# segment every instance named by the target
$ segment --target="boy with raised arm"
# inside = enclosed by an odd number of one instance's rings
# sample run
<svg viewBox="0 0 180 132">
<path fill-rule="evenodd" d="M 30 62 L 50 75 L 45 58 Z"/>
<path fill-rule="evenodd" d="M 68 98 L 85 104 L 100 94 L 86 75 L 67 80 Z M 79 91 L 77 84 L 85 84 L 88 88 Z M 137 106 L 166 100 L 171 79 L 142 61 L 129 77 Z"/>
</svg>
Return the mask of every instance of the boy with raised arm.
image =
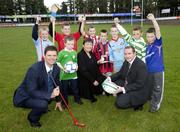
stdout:
<svg viewBox="0 0 180 132">
<path fill-rule="evenodd" d="M 109 42 L 109 44 L 108 48 L 110 61 L 113 63 L 113 71 L 114 73 L 118 72 L 121 68 L 123 64 L 124 60 L 124 50 L 127 45 L 126 41 L 120 36 L 117 28 L 116 25 L 112 25 L 112 26 L 110 30 L 110 31 L 112 38 Z"/>
<path fill-rule="evenodd" d="M 77 51 L 78 47 L 77 44 L 78 46 L 78 40 L 80 39 L 81 35 L 81 31 L 80 31 L 82 27 L 81 26 L 81 21 L 78 22 L 80 22 L 79 24 L 79 28 L 77 32 L 71 33 L 71 28 L 70 24 L 66 22 L 62 24 L 61 29 L 62 33 L 57 33 L 59 32 L 54 31 L 55 33 L 55 37 L 54 35 L 56 42 L 57 40 L 58 46 L 58 51 L 62 51 L 60 50 L 64 49 L 65 45 L 64 38 L 67 36 L 73 36 L 75 42 L 74 43 L 74 47 L 73 49 Z M 52 23 L 55 22 L 55 17 L 51 16 L 51 23 L 49 25 L 49 33 L 51 36 L 52 38 L 53 36 L 53 30 Z"/>
<path fill-rule="evenodd" d="M 154 28 L 149 28 L 146 33 L 147 42 L 146 57 L 146 64 L 148 69 L 149 77 L 150 77 L 149 84 L 151 92 L 151 106 L 149 112 L 155 112 L 159 110 L 161 102 L 163 97 L 164 85 L 164 70 L 163 53 L 162 44 L 163 44 L 161 35 L 160 28 L 153 14 L 148 14 L 147 19 L 150 19 L 148 20 L 152 21 Z"/>
<path fill-rule="evenodd" d="M 116 25 L 116 26 L 121 34 L 125 37 L 124 38 L 129 45 L 134 47 L 138 58 L 139 58 L 145 62 L 146 48 L 146 44 L 143 38 L 142 37 L 142 31 L 141 27 L 138 26 L 133 28 L 133 35 L 131 35 L 124 29 L 122 25 L 119 24 L 119 19 L 117 18 L 115 18 L 114 21 Z"/>
<path fill-rule="evenodd" d="M 36 22 L 33 27 L 32 34 L 33 41 L 36 49 L 38 60 L 39 61 L 44 60 L 44 51 L 47 46 L 50 46 L 54 44 L 48 39 L 49 33 L 48 33 L 49 31 L 47 27 L 42 27 L 39 29 L 38 29 L 39 25 L 39 23 L 41 19 L 41 17 L 37 17 L 36 20 Z M 38 30 L 39 30 L 40 38 L 38 35 Z"/>
</svg>

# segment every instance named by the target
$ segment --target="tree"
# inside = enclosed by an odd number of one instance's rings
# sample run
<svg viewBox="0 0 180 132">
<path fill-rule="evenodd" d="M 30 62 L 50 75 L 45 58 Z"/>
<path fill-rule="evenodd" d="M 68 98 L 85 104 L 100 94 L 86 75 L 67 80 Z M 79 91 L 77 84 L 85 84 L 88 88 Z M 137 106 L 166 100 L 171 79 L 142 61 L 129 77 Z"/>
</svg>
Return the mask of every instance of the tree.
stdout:
<svg viewBox="0 0 180 132">
<path fill-rule="evenodd" d="M 115 0 L 109 0 L 109 9 L 110 13 L 114 13 L 115 11 Z"/>
<path fill-rule="evenodd" d="M 77 14 L 80 13 L 84 13 L 85 11 L 85 2 L 82 0 L 76 0 L 75 3 L 76 12 Z"/>
<path fill-rule="evenodd" d="M 0 15 L 13 15 L 14 13 L 14 9 L 13 11 L 14 7 L 13 0 L 0 0 Z"/>
<path fill-rule="evenodd" d="M 25 3 L 26 10 L 26 14 L 33 14 L 33 1 L 31 0 L 26 0 Z"/>
<path fill-rule="evenodd" d="M 37 0 L 39 1 L 35 0 L 27 0 L 25 1 L 29 1 L 30 5 L 26 5 L 29 6 L 30 6 L 31 10 L 31 14 L 46 14 L 47 13 L 47 9 L 44 4 L 43 0 Z M 27 13 L 28 15 L 28 12 Z"/>
<path fill-rule="evenodd" d="M 107 13 L 108 4 L 108 0 L 98 0 L 97 3 L 98 3 L 99 13 Z"/>
<path fill-rule="evenodd" d="M 98 6 L 99 2 L 98 4 L 99 0 L 85 0 L 87 1 L 86 4 L 87 12 L 91 14 L 95 13 L 99 13 L 98 12 L 97 10 L 99 5 Z"/>
<path fill-rule="evenodd" d="M 70 14 L 74 13 L 74 5 L 73 7 L 74 3 L 74 0 L 68 0 L 68 2 L 67 2 L 69 6 L 69 12 Z"/>
<path fill-rule="evenodd" d="M 61 13 L 59 14 L 67 14 L 67 6 L 65 2 L 62 2 L 62 8 L 59 12 Z"/>
</svg>

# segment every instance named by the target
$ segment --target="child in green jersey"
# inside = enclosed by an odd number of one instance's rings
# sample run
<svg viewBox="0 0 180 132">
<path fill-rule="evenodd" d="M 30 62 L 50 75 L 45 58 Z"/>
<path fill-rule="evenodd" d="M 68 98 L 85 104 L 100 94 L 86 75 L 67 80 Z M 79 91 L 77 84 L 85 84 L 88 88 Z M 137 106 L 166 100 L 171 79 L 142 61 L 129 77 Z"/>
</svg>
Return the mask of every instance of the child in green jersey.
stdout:
<svg viewBox="0 0 180 132">
<path fill-rule="evenodd" d="M 136 52 L 137 57 L 144 61 L 145 63 L 146 48 L 146 44 L 142 36 L 142 32 L 141 27 L 137 26 L 138 27 L 133 28 L 133 35 L 130 35 L 119 23 L 119 19 L 117 18 L 115 18 L 114 21 L 116 25 L 116 26 L 121 34 L 122 34 L 125 40 L 129 45 L 134 47 Z"/>
<path fill-rule="evenodd" d="M 60 76 L 62 84 L 62 89 L 65 100 L 68 102 L 68 88 L 70 87 L 72 90 L 74 97 L 74 101 L 79 104 L 83 104 L 81 100 L 79 95 L 79 91 L 77 85 L 77 68 L 78 70 L 77 61 L 77 53 L 74 49 L 73 51 L 74 45 L 74 40 L 73 36 L 66 36 L 64 42 L 65 40 L 65 48 L 58 53 L 58 56 L 57 63 L 60 67 L 62 70 L 60 74 Z"/>
</svg>

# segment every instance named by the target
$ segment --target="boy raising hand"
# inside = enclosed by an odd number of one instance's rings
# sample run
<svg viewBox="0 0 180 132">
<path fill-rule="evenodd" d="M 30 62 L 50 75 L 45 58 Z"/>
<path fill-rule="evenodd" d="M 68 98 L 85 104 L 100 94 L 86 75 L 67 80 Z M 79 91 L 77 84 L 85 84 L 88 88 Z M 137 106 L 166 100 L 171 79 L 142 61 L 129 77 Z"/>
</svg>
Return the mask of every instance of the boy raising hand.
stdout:
<svg viewBox="0 0 180 132">
<path fill-rule="evenodd" d="M 136 52 L 137 57 L 144 61 L 145 62 L 146 45 L 146 44 L 143 38 L 142 37 L 142 31 L 141 27 L 138 26 L 133 28 L 133 31 L 131 36 L 125 29 L 124 29 L 122 25 L 119 24 L 119 22 L 120 22 L 118 18 L 114 18 L 114 20 L 115 24 L 119 31 L 123 36 L 125 40 L 129 45 L 134 47 Z"/>
<path fill-rule="evenodd" d="M 149 112 L 155 112 L 159 110 L 161 102 L 163 97 L 164 85 L 164 69 L 163 54 L 162 43 L 162 39 L 160 31 L 160 28 L 153 14 L 148 14 L 147 19 L 151 21 L 152 22 L 154 27 L 153 28 L 149 28 L 146 33 L 147 42 L 146 57 L 146 64 L 148 69 L 149 77 L 148 84 L 151 91 L 151 103 L 150 101 L 151 105 Z"/>
<path fill-rule="evenodd" d="M 49 31 L 47 27 L 40 27 L 40 29 L 38 29 L 39 25 L 40 20 L 41 22 L 41 18 L 39 15 L 36 19 L 36 22 L 33 27 L 32 32 L 32 38 L 36 49 L 38 60 L 39 61 L 43 60 L 44 59 L 43 55 L 44 57 L 44 51 L 47 46 L 50 46 L 54 44 L 48 39 L 49 33 Z M 38 34 L 39 31 L 39 36 Z"/>
</svg>

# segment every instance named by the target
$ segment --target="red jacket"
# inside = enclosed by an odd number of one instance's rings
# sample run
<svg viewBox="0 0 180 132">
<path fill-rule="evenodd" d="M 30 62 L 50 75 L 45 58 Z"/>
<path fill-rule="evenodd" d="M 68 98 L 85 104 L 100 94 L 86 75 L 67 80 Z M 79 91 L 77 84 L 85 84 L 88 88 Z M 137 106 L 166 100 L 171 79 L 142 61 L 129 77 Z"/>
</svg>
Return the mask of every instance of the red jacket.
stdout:
<svg viewBox="0 0 180 132">
<path fill-rule="evenodd" d="M 64 49 L 65 45 L 64 47 L 64 37 L 65 39 L 66 35 L 62 34 L 56 32 L 55 39 L 57 41 L 58 45 L 58 51 L 62 51 L 60 50 Z M 75 40 L 74 49 L 75 50 L 77 51 L 78 46 L 77 48 L 77 42 L 81 36 L 82 35 L 78 32 L 76 32 L 70 35 L 71 37 L 72 35 Z"/>
</svg>

